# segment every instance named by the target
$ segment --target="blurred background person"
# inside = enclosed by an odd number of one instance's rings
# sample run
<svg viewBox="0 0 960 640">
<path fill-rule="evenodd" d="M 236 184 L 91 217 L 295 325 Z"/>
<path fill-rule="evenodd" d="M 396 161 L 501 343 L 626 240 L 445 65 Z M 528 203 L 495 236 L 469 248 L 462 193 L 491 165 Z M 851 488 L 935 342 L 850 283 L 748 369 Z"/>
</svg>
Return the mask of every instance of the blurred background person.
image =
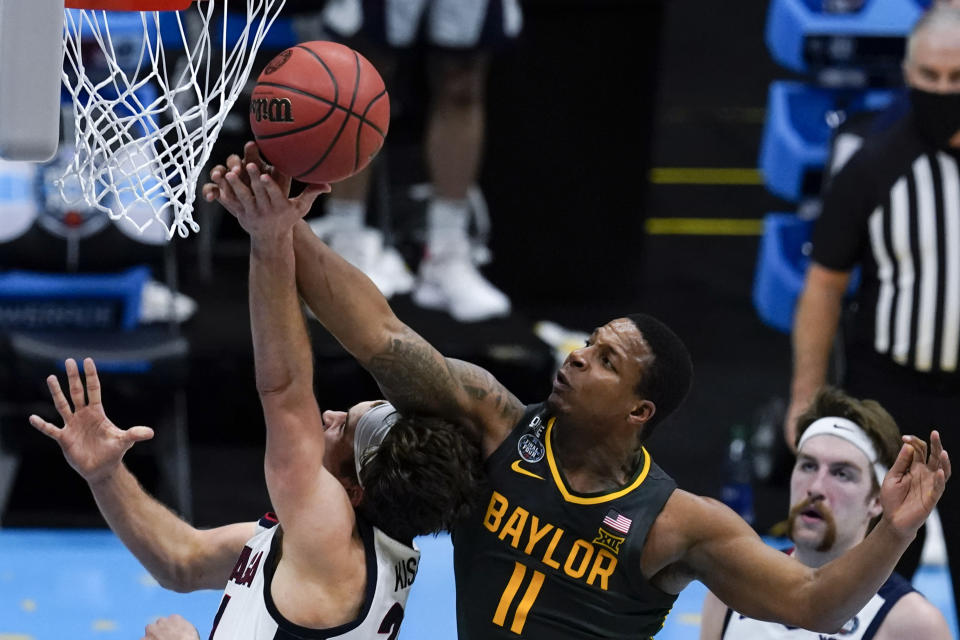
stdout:
<svg viewBox="0 0 960 640">
<path fill-rule="evenodd" d="M 790 480 L 790 509 L 785 531 L 795 545 L 788 553 L 806 566 L 820 567 L 857 545 L 875 525 L 881 514 L 880 487 L 901 446 L 900 432 L 892 417 L 874 400 L 856 400 L 837 388 L 822 387 L 805 412 L 798 417 L 797 459 Z M 927 640 L 949 640 L 951 635 L 944 616 L 900 575 L 894 572 L 860 613 L 844 625 L 839 635 L 852 640 L 919 638 Z M 746 617 L 729 608 L 709 591 L 704 602 L 700 640 L 793 640 L 824 638 L 820 633 Z"/>
<path fill-rule="evenodd" d="M 476 185 L 482 160 L 486 122 L 485 91 L 490 51 L 518 37 L 523 20 L 517 0 L 491 0 L 487 3 L 468 0 L 329 0 L 323 11 L 324 27 L 371 58 L 386 79 L 391 91 L 401 53 L 421 43 L 429 48 L 426 56 L 429 99 L 424 148 L 431 190 L 426 212 L 425 246 L 416 281 L 395 247 L 383 243 L 390 232 L 367 223 L 367 209 L 372 167 L 338 185 L 326 205 L 324 230 L 332 247 L 370 276 L 387 297 L 412 291 L 415 302 L 424 307 L 448 311 L 459 321 L 470 322 L 507 315 L 511 308 L 509 298 L 479 272 L 470 238 L 471 207 L 484 206 Z M 409 225 L 411 221 L 401 220 L 399 225 Z"/>
<path fill-rule="evenodd" d="M 843 318 L 844 322 L 844 387 L 855 396 L 880 398 L 905 432 L 925 432 L 932 428 L 950 429 L 960 410 L 960 378 L 957 367 L 960 350 L 960 116 L 960 9 L 937 5 L 917 22 L 909 37 L 903 67 L 909 91 L 910 111 L 890 128 L 867 139 L 833 179 L 814 230 L 812 261 L 798 305 L 793 330 L 793 374 L 790 405 L 785 426 L 788 445 L 795 442 L 796 418 L 826 379 L 830 354 Z M 940 508 L 950 568 L 960 567 L 960 518 L 955 495 Z M 860 265 L 862 279 L 848 324 L 844 315 L 844 299 L 854 268 Z M 923 541 L 917 540 L 899 567 L 909 577 L 918 564 Z"/>
</svg>

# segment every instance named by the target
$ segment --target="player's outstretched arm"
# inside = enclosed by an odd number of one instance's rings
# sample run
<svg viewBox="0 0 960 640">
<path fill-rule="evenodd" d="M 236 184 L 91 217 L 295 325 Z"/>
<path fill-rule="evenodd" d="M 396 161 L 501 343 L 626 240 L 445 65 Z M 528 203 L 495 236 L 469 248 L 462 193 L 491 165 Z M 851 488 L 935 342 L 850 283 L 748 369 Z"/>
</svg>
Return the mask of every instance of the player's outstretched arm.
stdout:
<svg viewBox="0 0 960 640">
<path fill-rule="evenodd" d="M 101 400 L 101 387 L 93 359 L 84 360 L 85 385 L 75 361 L 69 358 L 65 363 L 70 400 L 65 397 L 56 376 L 48 376 L 47 382 L 55 408 L 64 422 L 61 428 L 33 414 L 29 419 L 32 426 L 58 443 L 68 464 L 86 480 L 106 523 L 162 586 L 178 591 L 190 591 L 203 588 L 221 588 L 226 581 L 244 544 L 255 532 L 255 523 L 241 523 L 204 531 L 192 527 L 148 494 L 122 462 L 124 454 L 136 443 L 153 437 L 152 429 L 142 426 L 120 429 L 107 418 Z"/>
<path fill-rule="evenodd" d="M 296 198 L 288 198 L 290 180 L 264 163 L 255 143 L 246 143 L 243 158 L 233 155 L 211 170 L 211 182 L 202 187 L 206 200 L 217 199 L 247 227 L 258 207 L 270 212 L 268 220 L 279 217 L 296 221 L 294 232 L 298 285 L 301 296 L 317 318 L 375 378 L 388 399 L 400 409 L 444 417 L 477 431 L 487 454 L 496 448 L 522 414 L 523 404 L 486 371 L 472 364 L 446 359 L 427 342 L 397 318 L 375 285 L 361 272 L 328 248 L 301 219 L 325 185 L 306 191 Z M 270 192 L 276 194 L 271 200 L 259 201 L 253 191 L 254 180 L 270 185 Z"/>
<path fill-rule="evenodd" d="M 365 274 L 335 253 L 315 235 L 306 223 L 301 221 L 294 230 L 298 288 L 302 297 L 319 321 L 375 378 L 386 397 L 401 410 L 434 415 L 459 423 L 479 434 L 484 452 L 490 454 L 515 425 L 523 411 L 523 404 L 487 371 L 471 363 L 447 358 L 396 316 L 379 290 Z"/>
<path fill-rule="evenodd" d="M 344 576 L 356 574 L 356 566 L 363 566 L 363 547 L 359 542 L 354 511 L 344 486 L 324 466 L 325 441 L 322 417 L 313 392 L 313 368 L 311 346 L 296 288 L 291 219 L 298 219 L 307 209 L 291 209 L 284 204 L 288 200 L 275 181 L 249 164 L 250 187 L 234 176 L 228 177 L 230 189 L 245 211 L 244 227 L 250 234 L 249 301 L 257 388 L 266 421 L 265 473 L 268 492 L 284 532 L 282 563 L 297 568 L 298 579 L 337 582 Z"/>
</svg>

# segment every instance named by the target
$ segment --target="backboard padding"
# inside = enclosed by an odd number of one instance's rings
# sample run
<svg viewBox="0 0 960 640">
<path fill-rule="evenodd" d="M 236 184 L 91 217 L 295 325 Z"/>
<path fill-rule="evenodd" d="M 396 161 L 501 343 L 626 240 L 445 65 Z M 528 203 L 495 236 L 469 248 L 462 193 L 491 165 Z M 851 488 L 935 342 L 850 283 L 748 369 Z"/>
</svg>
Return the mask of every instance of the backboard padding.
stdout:
<svg viewBox="0 0 960 640">
<path fill-rule="evenodd" d="M 64 0 L 0 0 L 0 115 L 0 157 L 8 160 L 41 162 L 51 159 L 56 152 L 59 144 L 60 103 L 63 56 Z"/>
</svg>

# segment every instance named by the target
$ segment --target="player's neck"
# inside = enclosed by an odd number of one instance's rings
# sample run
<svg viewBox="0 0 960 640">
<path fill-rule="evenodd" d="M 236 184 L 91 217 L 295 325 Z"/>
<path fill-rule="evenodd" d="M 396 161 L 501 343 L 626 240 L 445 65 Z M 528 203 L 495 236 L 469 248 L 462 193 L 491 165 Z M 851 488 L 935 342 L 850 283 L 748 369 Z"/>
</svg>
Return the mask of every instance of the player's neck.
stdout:
<svg viewBox="0 0 960 640">
<path fill-rule="evenodd" d="M 814 568 L 819 568 L 844 554 L 850 548 L 842 548 L 835 545 L 829 550 L 824 552 L 820 552 L 813 549 L 797 546 L 794 551 L 793 556 L 804 565 Z"/>
<path fill-rule="evenodd" d="M 617 489 L 627 484 L 635 472 L 636 462 L 636 455 L 632 452 L 640 448 L 633 434 L 626 433 L 620 434 L 613 431 L 605 431 L 600 434 L 594 431 L 588 432 L 557 420 L 552 433 L 552 444 L 557 464 L 571 488 L 580 493 L 587 493 Z"/>
</svg>

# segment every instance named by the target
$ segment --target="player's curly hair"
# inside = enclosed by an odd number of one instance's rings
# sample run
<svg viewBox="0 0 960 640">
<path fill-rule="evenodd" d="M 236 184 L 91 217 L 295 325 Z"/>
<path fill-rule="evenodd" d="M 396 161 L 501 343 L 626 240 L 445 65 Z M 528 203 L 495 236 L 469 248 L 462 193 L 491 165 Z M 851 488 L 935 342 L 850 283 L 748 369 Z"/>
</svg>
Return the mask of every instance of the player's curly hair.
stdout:
<svg viewBox="0 0 960 640">
<path fill-rule="evenodd" d="M 431 534 L 448 531 L 476 505 L 483 476 L 479 445 L 465 429 L 439 418 L 417 415 L 401 415 L 369 460 L 363 461 L 360 478 L 364 491 L 363 498 L 358 508 L 367 520 L 395 539 L 408 542 L 418 535 Z"/>
</svg>

